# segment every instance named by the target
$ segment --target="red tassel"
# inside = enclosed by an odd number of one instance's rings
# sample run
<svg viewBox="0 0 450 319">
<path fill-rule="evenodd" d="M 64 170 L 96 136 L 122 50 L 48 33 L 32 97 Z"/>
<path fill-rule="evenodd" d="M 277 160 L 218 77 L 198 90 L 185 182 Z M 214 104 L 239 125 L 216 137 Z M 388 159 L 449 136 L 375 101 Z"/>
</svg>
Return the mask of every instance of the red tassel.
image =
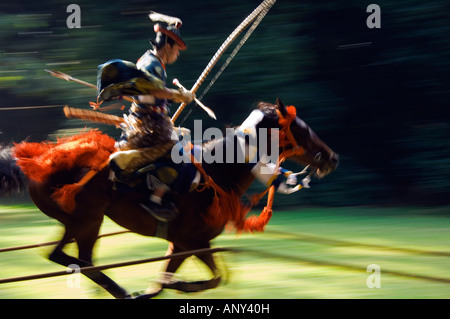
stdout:
<svg viewBox="0 0 450 319">
<path fill-rule="evenodd" d="M 267 204 L 259 216 L 251 216 L 245 220 L 244 231 L 255 232 L 253 231 L 263 232 L 266 226 L 270 220 L 272 216 L 273 212 L 272 208 L 274 197 L 275 191 L 275 187 L 272 185 L 268 190 Z"/>
<path fill-rule="evenodd" d="M 228 223 L 231 223 L 238 231 L 242 231 L 244 227 L 244 221 L 246 216 L 250 209 L 250 206 L 246 206 L 242 204 L 237 194 L 231 192 L 231 193 L 219 195 L 216 194 L 214 198 L 212 203 L 208 209 L 208 213 L 204 217 L 205 222 L 214 227 L 222 227 Z"/>
<path fill-rule="evenodd" d="M 75 196 L 80 192 L 82 188 L 79 184 L 75 183 L 76 184 L 71 184 L 65 185 L 62 187 L 58 189 L 52 194 L 52 198 L 56 201 L 61 208 L 63 210 L 68 213 L 72 213 L 75 210 L 76 206 Z"/>
<path fill-rule="evenodd" d="M 245 220 L 244 231 L 255 232 L 263 232 L 266 226 L 270 220 L 273 213 L 271 208 L 265 207 L 264 209 L 259 216 L 251 216 L 249 217 Z"/>
<path fill-rule="evenodd" d="M 252 200 L 252 204 L 248 205 L 244 205 L 240 200 L 239 196 L 233 192 L 229 193 L 224 193 L 219 195 L 215 195 L 213 201 L 208 210 L 208 214 L 204 218 L 208 224 L 214 227 L 222 227 L 228 223 L 235 228 L 238 233 L 247 232 L 263 232 L 266 226 L 269 222 L 273 214 L 272 207 L 273 201 L 274 189 L 272 186 L 269 190 L 268 202 L 266 206 L 259 216 L 247 216 L 251 208 L 266 192 L 260 194 Z"/>
</svg>

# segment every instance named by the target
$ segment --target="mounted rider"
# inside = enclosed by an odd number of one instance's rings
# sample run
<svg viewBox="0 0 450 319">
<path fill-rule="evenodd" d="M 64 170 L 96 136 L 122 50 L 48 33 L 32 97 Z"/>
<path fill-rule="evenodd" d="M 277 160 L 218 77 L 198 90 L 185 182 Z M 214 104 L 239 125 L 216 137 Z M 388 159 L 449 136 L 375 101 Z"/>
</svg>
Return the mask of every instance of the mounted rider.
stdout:
<svg viewBox="0 0 450 319">
<path fill-rule="evenodd" d="M 179 103 L 183 102 L 190 103 L 195 96 L 189 91 L 170 89 L 166 87 L 166 65 L 174 63 L 177 59 L 181 51 L 187 48 L 180 35 L 181 19 L 151 12 L 148 17 L 154 22 L 155 39 L 149 40 L 154 49 L 146 51 L 135 64 L 131 62 L 118 59 L 111 60 L 99 66 L 97 84 L 99 92 L 98 101 L 117 99 L 123 96 L 131 96 L 136 100 L 132 104 L 128 116 L 124 115 L 125 122 L 121 127 L 123 131 L 121 138 L 117 143 L 118 151 L 110 156 L 110 167 L 115 173 L 115 180 L 127 184 L 133 184 L 133 179 L 137 170 L 141 169 L 167 155 L 176 142 L 172 135 L 174 128 L 169 116 L 168 101 Z M 161 171 L 147 175 L 147 183 L 152 192 L 150 197 L 140 205 L 159 220 L 166 221 L 173 219 L 177 212 L 175 202 L 171 197 L 170 186 L 178 177 L 178 169 L 173 167 L 163 167 Z"/>
</svg>

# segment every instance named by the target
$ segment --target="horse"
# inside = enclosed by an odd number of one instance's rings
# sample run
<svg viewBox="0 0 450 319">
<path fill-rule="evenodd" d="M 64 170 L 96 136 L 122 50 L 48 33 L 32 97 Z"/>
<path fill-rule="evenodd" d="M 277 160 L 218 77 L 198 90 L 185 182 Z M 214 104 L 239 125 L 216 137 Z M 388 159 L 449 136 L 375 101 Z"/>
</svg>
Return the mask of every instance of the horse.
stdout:
<svg viewBox="0 0 450 319">
<path fill-rule="evenodd" d="M 160 222 L 138 205 L 149 195 L 136 191 L 121 192 L 116 189 L 110 177 L 111 170 L 108 166 L 101 169 L 90 179 L 74 197 L 76 205 L 71 213 L 63 209 L 55 200 L 54 190 L 66 185 L 75 183 L 85 176 L 91 170 L 84 163 L 52 172 L 43 180 L 37 181 L 26 177 L 17 167 L 19 161 L 14 152 L 16 143 L 10 156 L 0 158 L 0 167 L 10 167 L 9 174 L 7 169 L 0 171 L 1 191 L 7 192 L 25 185 L 22 179 L 26 180 L 29 194 L 36 206 L 45 214 L 57 220 L 64 225 L 64 235 L 48 257 L 52 261 L 67 267 L 72 264 L 84 267 L 93 266 L 93 248 L 99 236 L 99 230 L 105 215 L 121 226 L 137 234 L 163 238 L 169 242 L 167 255 L 211 248 L 210 241 L 222 233 L 226 225 L 231 221 L 240 231 L 251 230 L 262 231 L 268 218 L 259 229 L 249 226 L 250 217 L 246 217 L 249 207 L 245 208 L 240 200 L 255 179 L 251 171 L 252 166 L 247 163 L 214 162 L 197 164 L 197 169 L 202 172 L 202 187 L 198 186 L 196 190 L 177 195 L 176 200 L 179 212 L 175 219 L 166 223 Z M 270 139 L 273 130 L 278 128 L 279 154 L 303 166 L 307 165 L 320 178 L 337 169 L 338 155 L 320 139 L 312 129 L 301 119 L 285 105 L 278 98 L 275 104 L 260 102 L 258 108 L 264 116 L 258 126 L 267 128 L 265 137 Z M 153 293 L 141 294 L 138 298 L 151 298 L 166 288 L 178 289 L 184 291 L 194 291 L 214 288 L 218 286 L 221 280 L 221 274 L 211 253 L 194 254 L 208 267 L 213 279 L 192 283 L 176 281 L 171 277 L 189 255 L 179 258 L 169 258 L 165 268 L 166 278 L 162 281 L 160 289 Z M 130 298 L 130 294 L 113 280 L 100 271 L 81 272 L 116 298 Z M 78 247 L 78 257 L 70 256 L 63 252 L 64 245 L 74 240 Z M 218 145 L 225 142 L 226 138 L 205 142 L 203 146 L 204 152 L 212 152 L 211 144 Z M 228 209 L 230 215 L 224 215 L 224 209 Z"/>
</svg>

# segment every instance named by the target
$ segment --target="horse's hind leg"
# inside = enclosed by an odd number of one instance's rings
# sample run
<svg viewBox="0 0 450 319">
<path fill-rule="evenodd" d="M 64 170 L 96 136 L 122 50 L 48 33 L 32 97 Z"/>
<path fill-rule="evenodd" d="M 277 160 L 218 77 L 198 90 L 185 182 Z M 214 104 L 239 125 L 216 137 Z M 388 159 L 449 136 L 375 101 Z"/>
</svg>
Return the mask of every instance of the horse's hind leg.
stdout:
<svg viewBox="0 0 450 319">
<path fill-rule="evenodd" d="M 66 254 L 62 251 L 62 250 L 66 244 L 72 241 L 73 237 L 70 233 L 66 230 L 63 236 L 63 237 L 49 256 L 49 260 L 62 265 L 67 266 L 71 264 L 75 264 L 79 260 L 77 259 Z"/>
<path fill-rule="evenodd" d="M 91 227 L 90 231 L 84 232 L 75 236 L 76 241 L 79 249 L 79 260 L 81 263 L 81 267 L 93 266 L 92 261 L 92 253 L 95 242 L 97 241 L 100 225 L 95 229 L 91 229 L 96 226 L 88 225 Z M 85 272 L 81 271 L 84 275 L 102 287 L 106 290 L 113 296 L 120 299 L 125 298 L 129 296 L 127 292 L 114 281 L 106 275 L 100 271 L 95 271 Z"/>
<path fill-rule="evenodd" d="M 92 253 L 93 247 L 97 239 L 98 231 L 92 232 L 89 237 L 85 231 L 83 235 L 78 235 L 74 236 L 72 231 L 66 227 L 65 233 L 62 239 L 50 255 L 49 258 L 52 261 L 67 267 L 70 265 L 76 265 L 80 267 L 85 267 L 92 266 Z M 116 298 L 125 298 L 128 296 L 127 292 L 111 279 L 100 271 L 94 271 L 92 272 L 82 273 L 97 284 L 101 286 Z M 61 251 L 68 242 L 75 238 L 79 249 L 79 258 L 72 257 Z"/>
</svg>

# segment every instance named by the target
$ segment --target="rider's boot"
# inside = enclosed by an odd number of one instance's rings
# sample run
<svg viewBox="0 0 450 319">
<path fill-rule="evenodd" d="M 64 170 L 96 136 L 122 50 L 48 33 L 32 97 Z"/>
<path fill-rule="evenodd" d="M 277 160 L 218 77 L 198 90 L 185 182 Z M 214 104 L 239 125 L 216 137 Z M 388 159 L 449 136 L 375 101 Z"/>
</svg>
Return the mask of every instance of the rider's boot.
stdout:
<svg viewBox="0 0 450 319">
<path fill-rule="evenodd" d="M 159 221 L 166 222 L 172 221 L 178 214 L 178 209 L 173 198 L 168 191 L 162 198 L 153 194 L 144 201 L 144 202 L 139 205 L 148 212 Z"/>
</svg>

